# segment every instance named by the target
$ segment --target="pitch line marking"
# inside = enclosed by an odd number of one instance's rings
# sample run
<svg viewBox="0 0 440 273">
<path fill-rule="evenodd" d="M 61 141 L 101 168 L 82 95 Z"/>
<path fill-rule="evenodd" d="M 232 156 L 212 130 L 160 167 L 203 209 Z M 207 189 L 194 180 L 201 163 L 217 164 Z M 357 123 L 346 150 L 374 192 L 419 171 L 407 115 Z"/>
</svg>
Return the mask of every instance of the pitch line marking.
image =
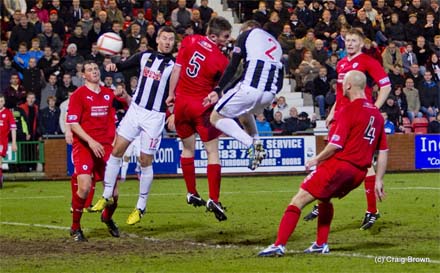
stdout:
<svg viewBox="0 0 440 273">
<path fill-rule="evenodd" d="M 31 224 L 15 222 L 0 222 L 1 225 L 24 226 L 31 227 L 35 227 L 60 230 L 70 230 L 70 227 L 64 227 L 51 225 L 37 224 Z M 236 249 L 241 247 L 233 244 L 223 245 L 215 244 L 211 244 L 189 241 L 183 241 L 181 242 L 196 246 L 206 247 L 218 249 Z M 344 257 L 368 259 L 374 259 L 377 255 L 375 256 L 366 254 L 354 253 L 338 253 L 332 252 L 326 255 L 340 257 Z M 163 242 L 165 243 L 169 240 L 164 240 L 152 237 L 142 237 L 136 234 L 130 233 L 124 233 L 133 238 L 141 238 L 147 241 L 159 243 Z M 286 253 L 300 254 L 304 254 L 304 252 L 299 250 L 287 250 Z M 429 263 L 436 264 L 440 264 L 440 260 L 436 260 L 430 259 Z M 259 251 L 265 248 L 263 246 L 255 247 L 255 250 Z M 396 257 L 394 258 L 405 259 L 408 257 Z M 85 231 L 92 230 L 89 228 L 84 228 Z"/>
<path fill-rule="evenodd" d="M 1 197 L 0 200 L 11 200 L 32 199 L 53 199 L 66 198 L 70 198 L 70 196 L 64 196 L 57 195 L 53 196 L 33 196 L 11 197 Z M 293 188 L 292 191 L 288 190 L 272 191 L 229 191 L 222 192 L 222 194 L 256 194 L 279 193 L 295 193 Z M 390 188 L 385 188 L 385 190 L 440 190 L 440 187 L 388 187 Z M 151 193 L 148 195 L 155 196 L 176 196 L 184 194 L 184 191 L 179 193 Z M 138 196 L 138 194 L 120 194 L 119 196 L 127 197 Z M 200 192 L 206 194 L 208 192 Z"/>
</svg>

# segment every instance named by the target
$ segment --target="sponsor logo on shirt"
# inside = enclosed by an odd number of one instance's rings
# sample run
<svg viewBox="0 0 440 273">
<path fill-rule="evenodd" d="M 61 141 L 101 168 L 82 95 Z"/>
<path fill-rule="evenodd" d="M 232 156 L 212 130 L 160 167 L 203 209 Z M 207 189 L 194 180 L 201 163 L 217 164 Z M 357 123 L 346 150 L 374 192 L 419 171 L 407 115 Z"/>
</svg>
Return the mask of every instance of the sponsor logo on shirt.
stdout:
<svg viewBox="0 0 440 273">
<path fill-rule="evenodd" d="M 97 117 L 106 116 L 108 113 L 108 106 L 92 106 L 91 109 L 91 117 Z"/>
<path fill-rule="evenodd" d="M 87 99 L 91 101 L 93 101 L 93 97 L 91 96 L 86 96 L 86 100 Z"/>
<path fill-rule="evenodd" d="M 353 67 L 354 70 L 357 66 L 358 68 L 359 63 L 355 62 L 357 63 L 354 63 L 352 67 Z"/>
<path fill-rule="evenodd" d="M 210 51 L 212 50 L 212 45 L 206 41 L 203 40 L 199 42 L 200 45 Z"/>
<path fill-rule="evenodd" d="M 240 54 L 241 52 L 241 48 L 239 47 L 234 47 L 233 49 L 233 53 L 235 53 Z"/>
<path fill-rule="evenodd" d="M 385 78 L 384 78 L 380 80 L 379 79 L 379 84 L 382 85 L 386 84 L 390 82 L 388 77 L 387 77 Z"/>
<path fill-rule="evenodd" d="M 70 121 L 77 120 L 78 118 L 78 116 L 76 115 L 68 115 L 67 119 Z"/>
<path fill-rule="evenodd" d="M 160 81 L 162 74 L 160 72 L 156 72 L 149 69 L 151 68 L 145 67 L 143 71 L 143 76 L 148 78 L 152 78 L 154 80 Z"/>
</svg>

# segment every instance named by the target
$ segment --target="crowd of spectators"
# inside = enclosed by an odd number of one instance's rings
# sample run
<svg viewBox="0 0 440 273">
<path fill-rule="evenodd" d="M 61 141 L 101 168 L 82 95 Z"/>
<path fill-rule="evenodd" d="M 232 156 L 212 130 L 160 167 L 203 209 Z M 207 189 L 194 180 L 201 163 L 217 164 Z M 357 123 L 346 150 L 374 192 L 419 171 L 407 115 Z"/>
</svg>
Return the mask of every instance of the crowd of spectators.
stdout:
<svg viewBox="0 0 440 273">
<path fill-rule="evenodd" d="M 269 32 L 277 38 L 282 46 L 286 75 L 296 81 L 296 91 L 310 92 L 319 110 L 317 117 L 298 112 L 281 97 L 257 119 L 259 127 L 267 133 L 287 135 L 312 128 L 316 119 L 324 119 L 335 100 L 336 62 L 345 56 L 344 36 L 350 27 L 361 28 L 366 36 L 364 52 L 379 60 L 389 74 L 394 91 L 382 109 L 399 132 L 403 116 L 412 119 L 423 116 L 434 120 L 438 112 L 440 96 L 440 14 L 438 0 L 412 0 L 408 2 L 401 0 L 344 0 L 306 0 L 245 1 L 225 0 L 240 20 L 255 19 Z M 204 34 L 208 20 L 217 14 L 209 5 L 208 0 L 145 0 L 141 1 L 125 0 L 68 0 L 1 0 L 0 91 L 6 98 L 6 106 L 14 112 L 18 126 L 18 141 L 36 140 L 46 135 L 63 134 L 66 107 L 69 96 L 77 87 L 83 85 L 82 66 L 83 60 L 93 60 L 104 65 L 113 60 L 100 54 L 96 43 L 100 35 L 106 32 L 114 32 L 120 35 L 124 42 L 124 47 L 119 57 L 124 60 L 134 53 L 156 48 L 156 32 L 163 25 L 173 25 L 180 38 L 193 34 Z M 137 83 L 138 71 L 132 70 L 115 73 L 109 73 L 101 69 L 102 84 L 111 88 L 123 82 L 129 93 L 133 92 Z"/>
</svg>

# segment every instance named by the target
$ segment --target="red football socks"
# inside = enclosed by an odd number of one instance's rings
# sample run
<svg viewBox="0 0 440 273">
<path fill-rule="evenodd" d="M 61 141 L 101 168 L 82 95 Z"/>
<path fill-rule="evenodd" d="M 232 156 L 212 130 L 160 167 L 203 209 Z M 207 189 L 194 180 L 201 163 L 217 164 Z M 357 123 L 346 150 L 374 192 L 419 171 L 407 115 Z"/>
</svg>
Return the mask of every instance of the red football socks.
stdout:
<svg viewBox="0 0 440 273">
<path fill-rule="evenodd" d="M 333 206 L 332 203 L 319 203 L 318 206 L 318 210 L 319 212 L 317 224 L 318 225 L 317 230 L 317 237 L 316 244 L 320 246 L 328 241 L 328 236 L 330 231 L 330 227 L 332 220 L 334 212 Z"/>
<path fill-rule="evenodd" d="M 277 238 L 275 245 L 286 245 L 287 242 L 289 238 L 294 231 L 298 222 L 301 212 L 301 210 L 297 207 L 293 205 L 289 205 L 285 211 L 280 223 Z"/>
<path fill-rule="evenodd" d="M 183 173 L 183 176 L 186 184 L 187 190 L 187 192 L 193 194 L 197 195 L 196 184 L 195 168 L 194 163 L 194 157 L 187 158 L 183 157 L 182 156 L 180 160 Z"/>
<path fill-rule="evenodd" d="M 85 208 L 89 208 L 92 204 L 94 196 L 95 191 L 96 181 L 94 180 L 92 180 L 92 182 L 89 193 L 87 197 L 86 201 L 84 205 Z"/>
<path fill-rule="evenodd" d="M 207 169 L 207 173 L 209 189 L 209 198 L 213 200 L 214 202 L 218 203 L 220 193 L 221 175 L 221 165 L 219 164 L 208 164 Z"/>
<path fill-rule="evenodd" d="M 372 176 L 368 176 L 366 177 L 364 182 L 365 190 L 367 201 L 367 211 L 374 214 L 377 213 L 377 209 L 375 191 L 375 177 L 374 175 Z"/>
<path fill-rule="evenodd" d="M 110 220 L 111 218 L 112 220 L 112 215 L 113 215 L 118 205 L 118 196 L 113 196 L 113 199 L 114 201 L 112 205 L 108 206 L 104 209 L 102 213 L 102 217 L 101 219 L 105 222 Z"/>
<path fill-rule="evenodd" d="M 72 210 L 73 208 L 72 217 L 72 224 L 71 228 L 72 230 L 76 230 L 80 229 L 80 222 L 84 206 L 86 199 L 82 199 L 81 196 L 80 198 L 76 192 L 72 195 Z"/>
</svg>

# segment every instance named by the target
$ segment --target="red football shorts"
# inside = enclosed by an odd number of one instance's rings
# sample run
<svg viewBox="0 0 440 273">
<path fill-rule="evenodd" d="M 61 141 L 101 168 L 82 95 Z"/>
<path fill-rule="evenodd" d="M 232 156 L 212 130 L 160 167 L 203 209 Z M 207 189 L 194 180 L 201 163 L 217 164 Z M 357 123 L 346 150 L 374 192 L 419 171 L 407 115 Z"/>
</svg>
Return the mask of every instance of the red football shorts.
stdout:
<svg viewBox="0 0 440 273">
<path fill-rule="evenodd" d="M 94 155 L 92 150 L 85 143 L 81 142 L 75 142 L 73 146 L 73 160 L 75 171 L 77 175 L 85 174 L 89 175 L 93 175 L 95 181 L 102 181 L 104 177 L 106 163 L 112 151 L 112 145 L 108 144 L 102 145 L 104 146 L 105 154 L 103 158 L 98 158 Z"/>
<path fill-rule="evenodd" d="M 210 122 L 210 116 L 214 106 L 206 107 L 202 106 L 202 101 L 195 99 L 182 97 L 176 100 L 174 112 L 175 116 L 175 125 L 178 136 L 182 139 L 189 137 L 197 132 L 203 142 L 207 142 L 219 137 L 222 133 L 213 126 Z"/>
<path fill-rule="evenodd" d="M 342 198 L 362 183 L 367 173 L 367 170 L 362 170 L 347 162 L 336 159 L 332 157 L 318 166 L 316 170 L 309 174 L 304 180 L 301 185 L 302 189 L 308 192 L 317 199 L 325 201 L 335 197 Z"/>
<path fill-rule="evenodd" d="M 5 138 L 6 141 L 2 140 L 0 140 L 0 157 L 4 158 L 5 157 L 6 157 L 8 149 L 8 140 L 9 139 Z"/>
</svg>

